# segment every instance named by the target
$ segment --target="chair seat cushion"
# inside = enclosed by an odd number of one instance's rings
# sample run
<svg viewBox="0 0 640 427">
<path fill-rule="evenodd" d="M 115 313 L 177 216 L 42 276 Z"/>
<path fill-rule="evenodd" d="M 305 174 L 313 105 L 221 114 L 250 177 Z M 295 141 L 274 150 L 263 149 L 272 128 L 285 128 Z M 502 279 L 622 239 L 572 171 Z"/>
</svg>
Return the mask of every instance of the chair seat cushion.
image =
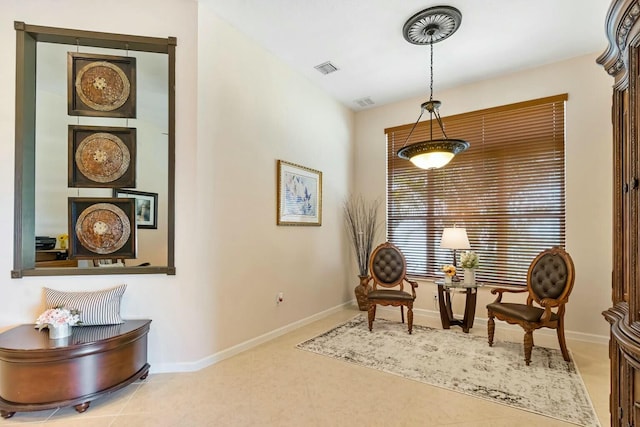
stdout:
<svg viewBox="0 0 640 427">
<path fill-rule="evenodd" d="M 404 300 L 409 301 L 413 301 L 414 299 L 412 295 L 406 292 L 398 290 L 377 290 L 369 292 L 367 296 L 369 300 L 387 300 L 402 301 Z"/>
<path fill-rule="evenodd" d="M 529 322 L 539 322 L 544 312 L 544 309 L 523 304 L 511 303 L 491 303 L 487 305 L 487 309 L 495 313 L 499 313 L 512 318 Z M 557 313 L 551 313 L 551 322 L 558 319 Z"/>
</svg>

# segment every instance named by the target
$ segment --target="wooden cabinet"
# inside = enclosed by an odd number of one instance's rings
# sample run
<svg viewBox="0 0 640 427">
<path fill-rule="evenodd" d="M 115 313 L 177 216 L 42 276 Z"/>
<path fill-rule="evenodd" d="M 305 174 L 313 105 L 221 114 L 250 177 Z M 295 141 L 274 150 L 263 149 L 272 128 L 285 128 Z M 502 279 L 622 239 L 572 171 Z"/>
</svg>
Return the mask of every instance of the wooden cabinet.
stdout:
<svg viewBox="0 0 640 427">
<path fill-rule="evenodd" d="M 139 379 L 146 379 L 150 366 L 147 362 L 147 337 L 151 320 L 128 320 L 122 324 L 102 326 L 74 327 L 71 337 L 51 340 L 46 329 L 41 331 L 36 330 L 32 324 L 19 326 L 0 334 L 0 417 L 9 419 L 17 412 L 42 410 L 72 405 L 79 412 L 84 412 L 93 400 L 124 387 Z"/>
<path fill-rule="evenodd" d="M 610 342 L 611 384 L 610 399 L 611 426 L 640 426 L 640 268 L 639 264 L 640 216 L 640 134 L 640 20 L 640 5 L 638 0 L 613 0 L 606 20 L 607 36 L 609 40 L 609 47 L 597 60 L 614 79 L 612 102 L 613 146 L 613 260 L 612 283 L 612 307 L 602 314 L 611 325 Z"/>
</svg>

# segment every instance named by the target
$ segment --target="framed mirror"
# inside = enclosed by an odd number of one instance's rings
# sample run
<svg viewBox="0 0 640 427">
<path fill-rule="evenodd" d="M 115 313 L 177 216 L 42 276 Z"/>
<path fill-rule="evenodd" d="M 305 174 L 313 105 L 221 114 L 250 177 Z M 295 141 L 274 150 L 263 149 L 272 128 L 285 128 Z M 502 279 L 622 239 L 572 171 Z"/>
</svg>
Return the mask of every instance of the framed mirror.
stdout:
<svg viewBox="0 0 640 427">
<path fill-rule="evenodd" d="M 14 218 L 14 264 L 10 277 L 66 275 L 138 274 L 174 274 L 175 130 L 175 38 L 155 38 L 37 26 L 15 21 L 16 41 L 15 195 Z M 87 234 L 77 221 L 81 218 L 85 222 L 111 213 L 116 220 L 123 219 L 128 229 L 121 239 L 123 255 L 98 245 L 91 251 L 73 251 L 79 243 L 90 246 L 98 240 L 92 239 L 108 228 L 102 218 L 88 227 L 96 236 Z M 91 206 L 91 213 L 78 215 L 76 200 L 106 202 Z M 129 217 L 113 214 L 107 206 L 116 207 L 121 204 L 134 207 Z M 90 91 L 107 87 L 114 90 L 98 96 Z M 133 199 L 113 199 L 114 195 Z"/>
</svg>

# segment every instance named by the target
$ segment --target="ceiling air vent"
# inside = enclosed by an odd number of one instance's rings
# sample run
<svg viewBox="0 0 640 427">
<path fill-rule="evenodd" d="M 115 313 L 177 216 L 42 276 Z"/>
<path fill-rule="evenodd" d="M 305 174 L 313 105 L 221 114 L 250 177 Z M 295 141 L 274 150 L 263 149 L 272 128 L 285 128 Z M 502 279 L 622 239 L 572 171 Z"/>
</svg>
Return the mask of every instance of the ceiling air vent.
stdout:
<svg viewBox="0 0 640 427">
<path fill-rule="evenodd" d="M 314 67 L 316 70 L 320 71 L 323 75 L 329 74 L 338 70 L 339 69 L 330 62 L 328 61 L 326 62 L 318 65 Z"/>
<path fill-rule="evenodd" d="M 371 106 L 375 104 L 373 100 L 369 97 L 365 97 L 365 98 L 358 99 L 354 101 L 358 106 L 363 107 L 367 107 Z"/>
</svg>

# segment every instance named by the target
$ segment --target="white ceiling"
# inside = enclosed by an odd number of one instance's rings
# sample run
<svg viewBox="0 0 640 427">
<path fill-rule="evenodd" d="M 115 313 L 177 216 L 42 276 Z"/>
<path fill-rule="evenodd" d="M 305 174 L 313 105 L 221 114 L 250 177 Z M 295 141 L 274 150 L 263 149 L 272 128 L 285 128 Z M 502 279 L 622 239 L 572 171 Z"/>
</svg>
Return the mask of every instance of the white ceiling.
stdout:
<svg viewBox="0 0 640 427">
<path fill-rule="evenodd" d="M 427 7 L 444 5 L 456 7 L 463 15 L 459 30 L 449 38 L 434 45 L 434 90 L 436 99 L 439 90 L 486 79 L 590 53 L 601 53 L 606 49 L 605 20 L 610 0 L 455 0 L 442 2 L 430 0 L 198 0 L 204 5 L 334 97 L 355 111 L 362 110 L 354 100 L 370 97 L 377 106 L 412 97 L 429 94 L 429 47 L 410 44 L 404 40 L 401 29 L 408 18 Z M 313 67 L 329 60 L 340 70 L 325 76 Z"/>
</svg>

